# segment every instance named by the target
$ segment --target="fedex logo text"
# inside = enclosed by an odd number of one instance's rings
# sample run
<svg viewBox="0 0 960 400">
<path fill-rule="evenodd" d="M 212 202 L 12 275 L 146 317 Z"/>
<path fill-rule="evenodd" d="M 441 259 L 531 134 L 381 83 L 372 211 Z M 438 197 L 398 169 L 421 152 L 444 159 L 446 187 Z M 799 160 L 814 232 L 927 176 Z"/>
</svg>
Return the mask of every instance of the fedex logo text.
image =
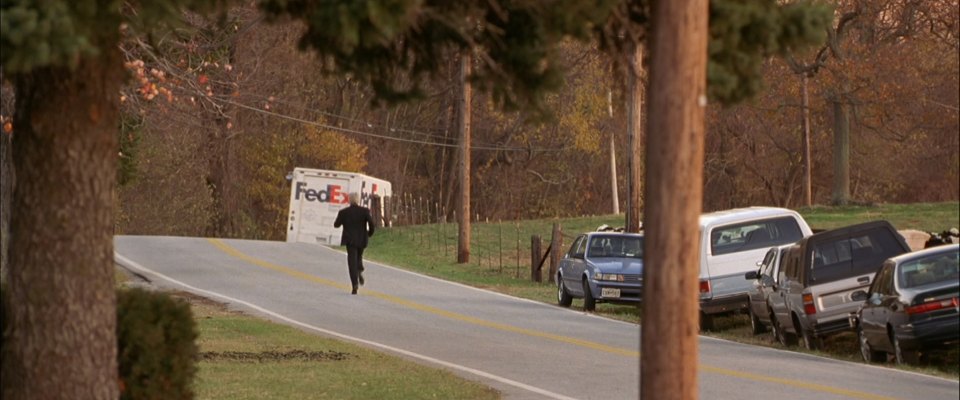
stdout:
<svg viewBox="0 0 960 400">
<path fill-rule="evenodd" d="M 327 185 L 325 190 L 317 190 L 306 188 L 306 182 L 297 182 L 295 196 L 295 200 L 300 200 L 302 194 L 304 199 L 307 201 L 315 201 L 323 203 L 342 204 L 348 204 L 348 194 L 342 191 L 341 185 Z"/>
</svg>

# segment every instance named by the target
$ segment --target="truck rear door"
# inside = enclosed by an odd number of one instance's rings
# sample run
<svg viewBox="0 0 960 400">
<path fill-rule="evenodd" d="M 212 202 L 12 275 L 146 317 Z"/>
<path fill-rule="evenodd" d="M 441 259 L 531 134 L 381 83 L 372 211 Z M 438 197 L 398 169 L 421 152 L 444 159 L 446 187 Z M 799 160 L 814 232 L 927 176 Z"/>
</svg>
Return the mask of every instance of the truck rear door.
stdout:
<svg viewBox="0 0 960 400">
<path fill-rule="evenodd" d="M 863 231 L 851 232 L 848 236 L 815 244 L 813 251 L 813 267 L 810 283 L 819 315 L 817 319 L 821 322 L 842 318 L 846 319 L 848 313 L 856 310 L 861 303 L 851 299 L 852 292 L 859 290 L 867 290 L 885 260 L 909 251 L 902 239 L 897 238 L 898 233 L 887 227 L 876 227 Z"/>
<path fill-rule="evenodd" d="M 349 204 L 350 181 L 348 177 L 331 176 L 321 176 L 305 174 L 293 182 L 291 198 L 291 212 L 289 224 L 288 241 L 291 241 L 338 245 L 341 229 L 333 227 L 338 211 Z"/>
</svg>

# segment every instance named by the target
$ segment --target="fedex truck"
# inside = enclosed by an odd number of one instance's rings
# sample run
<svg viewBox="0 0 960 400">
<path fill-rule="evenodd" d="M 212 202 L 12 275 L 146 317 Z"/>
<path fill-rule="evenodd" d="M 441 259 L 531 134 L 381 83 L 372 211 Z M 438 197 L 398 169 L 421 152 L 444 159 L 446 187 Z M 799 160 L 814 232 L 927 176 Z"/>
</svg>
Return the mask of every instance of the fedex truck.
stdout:
<svg viewBox="0 0 960 400">
<path fill-rule="evenodd" d="M 355 191 L 361 195 L 360 205 L 369 208 L 375 195 L 382 199 L 391 196 L 391 182 L 357 173 L 315 169 L 295 168 L 292 174 L 287 233 L 286 241 L 312 243 L 328 245 L 339 245 L 342 230 L 333 226 L 338 212 L 349 205 L 348 194 Z M 381 210 L 381 215 L 373 215 L 375 219 L 383 217 Z"/>
</svg>

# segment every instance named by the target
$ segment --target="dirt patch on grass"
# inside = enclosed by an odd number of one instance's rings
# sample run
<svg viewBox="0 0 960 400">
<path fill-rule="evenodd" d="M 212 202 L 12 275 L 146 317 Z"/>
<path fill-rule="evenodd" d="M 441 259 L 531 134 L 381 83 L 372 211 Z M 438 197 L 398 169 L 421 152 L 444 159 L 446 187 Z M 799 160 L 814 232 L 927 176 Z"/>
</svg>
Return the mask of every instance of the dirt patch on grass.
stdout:
<svg viewBox="0 0 960 400">
<path fill-rule="evenodd" d="M 290 351 L 238 352 L 237 351 L 215 352 L 204 352 L 199 355 L 202 361 L 229 361 L 262 363 L 269 362 L 298 361 L 320 362 L 333 361 L 341 361 L 356 358 L 358 357 L 352 354 L 333 351 L 313 351 L 294 350 Z"/>
<path fill-rule="evenodd" d="M 182 299 L 192 304 L 210 307 L 220 311 L 242 314 L 245 314 L 238 311 L 230 310 L 226 304 L 221 302 L 217 301 L 185 291 L 176 291 L 168 292 L 172 295 L 171 296 Z"/>
</svg>

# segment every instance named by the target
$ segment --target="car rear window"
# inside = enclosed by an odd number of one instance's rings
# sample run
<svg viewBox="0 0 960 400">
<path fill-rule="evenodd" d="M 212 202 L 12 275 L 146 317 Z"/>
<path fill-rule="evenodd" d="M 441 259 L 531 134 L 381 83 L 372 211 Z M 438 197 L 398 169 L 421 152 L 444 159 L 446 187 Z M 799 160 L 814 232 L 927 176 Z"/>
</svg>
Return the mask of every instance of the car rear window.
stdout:
<svg viewBox="0 0 960 400">
<path fill-rule="evenodd" d="M 728 254 L 737 252 L 769 247 L 796 242 L 802 239 L 803 235 L 796 219 L 792 217 L 779 217 L 777 218 L 741 223 L 715 228 L 711 233 L 711 255 L 717 255 Z"/>
<path fill-rule="evenodd" d="M 910 288 L 948 281 L 957 282 L 960 278 L 960 262 L 958 262 L 958 251 L 931 255 L 920 259 L 908 261 L 900 265 L 898 269 L 900 288 Z"/>
<path fill-rule="evenodd" d="M 876 272 L 881 266 L 884 260 L 902 254 L 907 251 L 894 235 L 896 234 L 888 229 L 874 229 L 864 232 L 856 233 L 850 237 L 834 239 L 817 243 L 813 246 L 812 257 L 812 268 L 811 281 L 823 283 Z"/>
<path fill-rule="evenodd" d="M 612 235 L 601 235 L 599 236 L 593 236 L 590 241 L 587 255 L 592 258 L 605 257 L 628 258 L 643 258 L 643 249 L 644 245 L 642 237 L 636 236 Z"/>
</svg>

